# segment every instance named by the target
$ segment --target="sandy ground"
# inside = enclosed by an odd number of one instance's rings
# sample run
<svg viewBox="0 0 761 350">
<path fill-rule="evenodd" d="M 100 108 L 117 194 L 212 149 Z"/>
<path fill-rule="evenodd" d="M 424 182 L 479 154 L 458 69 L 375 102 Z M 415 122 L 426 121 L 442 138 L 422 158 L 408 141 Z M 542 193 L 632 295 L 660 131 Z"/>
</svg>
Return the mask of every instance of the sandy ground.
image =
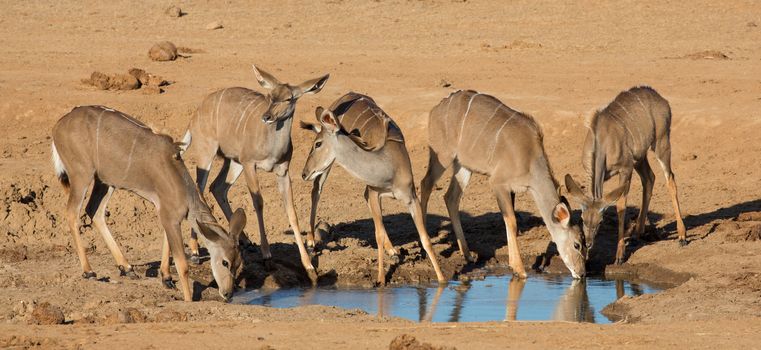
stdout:
<svg viewBox="0 0 761 350">
<path fill-rule="evenodd" d="M 761 202 L 758 128 L 761 117 L 761 5 L 751 1 L 668 3 L 644 1 L 568 4 L 555 2 L 407 1 L 354 2 L 334 0 L 314 2 L 137 3 L 133 2 L 0 2 L 0 170 L 4 214 L 0 229 L 0 346 L 84 347 L 131 346 L 139 348 L 209 345 L 286 348 L 327 345 L 333 348 L 385 348 L 399 334 L 410 334 L 433 345 L 466 348 L 612 347 L 643 348 L 659 347 L 758 348 L 761 307 Z M 123 111 L 178 139 L 203 96 L 223 87 L 244 86 L 260 90 L 250 70 L 252 62 L 293 84 L 330 72 L 331 78 L 321 93 L 300 99 L 295 119 L 312 121 L 315 106 L 325 106 L 350 89 L 371 95 L 404 130 L 417 180 L 425 173 L 427 112 L 455 89 L 474 89 L 496 96 L 508 105 L 534 115 L 544 128 L 546 148 L 556 174 L 583 178 L 581 155 L 585 116 L 631 86 L 646 84 L 654 87 L 671 102 L 673 159 L 690 245 L 679 249 L 665 181 L 658 170 L 650 215 L 651 229 L 668 238 L 636 248 L 624 266 L 607 270 L 674 287 L 661 293 L 619 300 L 605 311 L 624 320 L 609 326 L 556 323 L 418 324 L 323 306 L 280 310 L 220 303 L 213 288 L 208 288 L 208 264 L 192 268 L 199 303 L 182 303 L 179 291 L 164 290 L 155 276 L 163 234 L 151 205 L 126 191 L 113 195 L 108 224 L 141 278 L 121 279 L 102 240 L 86 225 L 82 233 L 100 281 L 84 281 L 63 220 L 64 192 L 53 176 L 50 160 L 50 132 L 55 121 L 76 105 L 101 104 Z M 371 286 L 375 272 L 373 227 L 362 196 L 363 185 L 338 168 L 331 175 L 320 206 L 320 219 L 335 225 L 335 241 L 316 256 L 322 284 Z M 276 261 L 272 269 L 265 268 L 257 249 L 247 253 L 246 287 L 305 284 L 273 174 L 259 176 L 265 200 L 265 224 Z M 485 177 L 475 176 L 463 199 L 463 220 L 470 245 L 480 256 L 479 266 L 507 263 L 503 223 Z M 428 282 L 436 276 L 421 254 L 412 222 L 399 203 L 384 201 L 389 237 L 405 251 L 402 262 L 388 277 L 392 284 Z M 442 180 L 432 196 L 429 227 L 445 273 L 454 278 L 471 269 L 457 252 L 442 198 L 448 181 Z M 173 82 L 159 95 L 155 90 L 103 91 L 82 83 L 92 72 L 125 73 L 135 66 Z M 550 238 L 529 195 L 518 195 L 522 255 L 529 266 L 545 249 Z M 301 227 L 307 226 L 310 185 L 299 178 L 311 140 L 309 133 L 294 129 L 293 184 Z M 609 211 L 591 261 L 599 273 L 612 261 L 616 214 Z M 164 39 L 196 51 L 172 62 L 154 62 L 147 57 L 151 45 Z M 61 312 L 68 325 L 31 327 L 48 302 Z M 242 180 L 230 193 L 232 204 L 253 211 Z M 639 181 L 635 179 L 629 201 L 634 216 L 641 197 Z M 186 14 L 175 19 L 164 12 L 169 5 L 179 5 Z M 562 265 L 554 261 L 549 272 L 564 273 Z M 220 30 L 205 29 L 214 20 L 224 25 Z"/>
</svg>

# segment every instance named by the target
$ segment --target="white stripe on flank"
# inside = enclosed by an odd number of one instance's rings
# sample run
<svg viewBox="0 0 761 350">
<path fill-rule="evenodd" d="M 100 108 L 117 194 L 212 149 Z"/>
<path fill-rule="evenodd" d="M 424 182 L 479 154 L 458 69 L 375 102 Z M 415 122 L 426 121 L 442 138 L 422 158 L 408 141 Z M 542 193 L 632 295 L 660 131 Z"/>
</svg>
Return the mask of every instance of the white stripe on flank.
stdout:
<svg viewBox="0 0 761 350">
<path fill-rule="evenodd" d="M 369 119 L 368 117 L 367 119 L 359 129 L 362 134 L 362 131 L 367 124 L 367 123 L 373 119 L 372 115 Z"/>
<path fill-rule="evenodd" d="M 495 139 L 491 149 L 487 164 L 491 164 L 496 147 L 498 143 L 498 138 L 501 133 L 503 129 L 507 124 L 517 113 L 517 111 L 513 111 L 513 114 L 507 119 L 505 121 L 499 129 L 495 135 Z"/>
<path fill-rule="evenodd" d="M 132 157 L 136 146 L 137 138 L 137 134 L 136 136 L 133 140 L 133 141 L 128 158 L 128 162 L 123 175 L 122 180 L 126 179 L 129 173 L 129 171 L 131 167 L 132 161 Z"/>
<path fill-rule="evenodd" d="M 497 112 L 501 109 L 502 105 L 501 103 L 498 103 L 493 113 L 484 125 L 484 126 L 477 136 L 474 140 L 471 146 L 471 149 L 475 147 L 475 146 L 481 138 L 481 137 L 487 128 L 490 121 L 495 117 Z"/>
<path fill-rule="evenodd" d="M 453 97 L 452 96 L 456 93 L 452 93 L 448 98 L 449 98 L 447 105 L 446 113 L 444 119 L 444 134 L 445 132 L 444 139 L 447 140 L 448 138 L 448 122 L 450 110 L 450 108 L 452 101 Z"/>
<path fill-rule="evenodd" d="M 51 154 L 56 176 L 61 177 L 66 171 L 65 167 L 61 159 L 56 147 L 55 142 L 52 142 L 51 145 L 52 150 Z"/>
<path fill-rule="evenodd" d="M 249 125 L 248 121 L 250 116 L 252 113 L 247 113 L 245 119 L 244 117 L 245 121 L 243 124 L 244 126 L 243 134 L 245 134 L 247 130 L 248 125 Z M 256 106 L 254 109 L 254 111 L 266 101 L 266 99 L 262 99 Z"/>
<path fill-rule="evenodd" d="M 215 124 L 216 130 L 214 131 L 218 133 L 219 128 L 218 123 L 219 107 L 220 109 L 221 100 L 228 89 L 224 89 L 220 94 L 220 96 L 217 103 L 215 115 Z"/>
<path fill-rule="evenodd" d="M 457 147 L 459 148 L 459 146 L 461 142 L 462 136 L 464 129 L 465 124 L 473 101 L 476 96 L 480 95 L 480 93 L 475 93 L 471 98 L 469 102 L 461 123 L 461 127 L 458 139 Z"/>
<path fill-rule="evenodd" d="M 96 131 L 95 149 L 95 153 L 96 173 L 99 168 L 99 141 L 100 127 L 102 116 L 106 111 L 105 108 L 98 116 L 97 120 Z"/>
<path fill-rule="evenodd" d="M 641 128 L 635 119 L 630 113 L 620 102 L 616 101 L 616 104 L 626 112 L 628 119 L 630 119 L 634 125 L 635 125 L 638 130 L 639 136 L 639 141 L 642 147 L 643 142 L 644 134 L 641 129 Z"/>
<path fill-rule="evenodd" d="M 247 106 L 243 111 L 236 126 L 236 133 L 237 133 L 239 129 L 244 116 L 246 116 L 246 121 L 248 118 L 246 112 L 247 112 L 249 108 L 256 100 L 257 99 L 253 99 Z M 259 101 L 259 102 L 256 106 L 258 107 L 263 101 L 263 99 Z"/>
<path fill-rule="evenodd" d="M 365 113 L 369 110 L 370 110 L 370 106 L 369 106 L 359 114 L 357 116 L 352 123 L 351 127 L 345 131 L 351 132 L 353 129 L 357 121 Z"/>
</svg>

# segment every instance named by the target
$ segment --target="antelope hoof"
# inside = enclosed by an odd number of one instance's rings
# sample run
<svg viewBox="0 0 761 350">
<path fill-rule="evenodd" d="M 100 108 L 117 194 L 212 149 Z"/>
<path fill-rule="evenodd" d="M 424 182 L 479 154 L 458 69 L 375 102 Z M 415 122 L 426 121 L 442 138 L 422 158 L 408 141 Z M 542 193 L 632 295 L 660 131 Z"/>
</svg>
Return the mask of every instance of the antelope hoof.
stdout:
<svg viewBox="0 0 761 350">
<path fill-rule="evenodd" d="M 190 261 L 192 264 L 199 265 L 201 264 L 201 260 L 199 254 L 195 253 L 190 255 Z"/>
<path fill-rule="evenodd" d="M 166 279 L 162 279 L 162 285 L 167 289 L 175 289 L 176 287 L 175 283 L 174 282 L 171 278 Z"/>
<path fill-rule="evenodd" d="M 389 264 L 392 265 L 396 265 L 400 263 L 401 261 L 401 259 L 399 255 L 397 254 L 393 254 L 389 256 Z"/>
<path fill-rule="evenodd" d="M 132 279 L 138 279 L 139 277 L 134 271 L 132 267 L 133 266 L 125 267 L 119 264 L 118 268 L 120 272 L 120 277 L 126 277 Z"/>
<path fill-rule="evenodd" d="M 513 274 L 514 276 L 522 279 L 526 279 L 527 277 L 527 273 L 524 271 L 516 271 L 514 270 Z"/>
<path fill-rule="evenodd" d="M 477 253 L 470 251 L 468 253 L 464 255 L 465 258 L 468 263 L 474 263 L 478 260 L 478 256 Z"/>
<path fill-rule="evenodd" d="M 307 273 L 310 280 L 311 280 L 312 286 L 316 286 L 317 284 L 318 279 L 318 275 L 315 269 L 313 268 L 309 269 L 307 269 Z"/>
<path fill-rule="evenodd" d="M 92 271 L 88 271 L 83 273 L 82 276 L 85 279 L 96 279 L 97 277 L 96 273 Z"/>
<path fill-rule="evenodd" d="M 621 258 L 616 258 L 615 263 L 615 265 L 622 265 L 623 263 L 623 259 Z"/>
<path fill-rule="evenodd" d="M 688 245 L 688 241 L 685 239 L 679 239 L 679 245 L 680 247 L 684 247 Z"/>
</svg>

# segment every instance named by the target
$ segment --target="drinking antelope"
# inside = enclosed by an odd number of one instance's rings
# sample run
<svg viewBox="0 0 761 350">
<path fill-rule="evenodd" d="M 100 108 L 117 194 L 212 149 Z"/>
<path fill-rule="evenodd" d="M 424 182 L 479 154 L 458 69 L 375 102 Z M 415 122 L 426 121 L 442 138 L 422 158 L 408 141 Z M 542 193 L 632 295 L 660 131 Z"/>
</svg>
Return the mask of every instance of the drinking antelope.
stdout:
<svg viewBox="0 0 761 350">
<path fill-rule="evenodd" d="M 375 233 L 378 250 L 378 269 L 377 282 L 381 285 L 385 283 L 383 246 L 394 253 L 382 220 L 381 197 L 391 197 L 402 201 L 409 209 L 424 248 L 432 264 L 439 282 L 446 284 L 446 280 L 441 272 L 427 232 L 425 228 L 420 203 L 416 195 L 410 160 L 401 131 L 391 119 L 370 97 L 355 93 L 350 93 L 340 98 L 328 110 L 318 107 L 316 113 L 319 124 L 310 124 L 302 123 L 301 127 L 313 131 L 316 135 L 302 174 L 303 179 L 309 181 L 314 180 L 319 176 L 325 176 L 333 163 L 337 162 L 355 177 L 365 182 L 367 186 L 364 196 L 371 211 L 375 227 Z"/>
<path fill-rule="evenodd" d="M 581 206 L 587 246 L 591 249 L 601 221 L 603 212 L 615 202 L 618 216 L 618 240 L 616 256 L 616 264 L 622 264 L 625 251 L 624 236 L 626 216 L 626 203 L 633 170 L 637 172 L 643 185 L 642 205 L 634 228 L 634 238 L 644 233 L 647 217 L 647 213 L 655 178 L 647 158 L 648 148 L 653 150 L 666 178 L 675 214 L 680 246 L 686 245 L 686 231 L 680 211 L 674 174 L 671 168 L 671 155 L 670 136 L 671 110 L 668 101 L 650 87 L 643 86 L 632 88 L 619 94 L 607 107 L 594 113 L 588 123 L 589 130 L 586 136 L 583 152 L 583 166 L 591 178 L 592 197 L 586 196 L 570 175 L 566 175 L 565 180 L 569 193 Z M 619 187 L 603 197 L 603 182 L 618 174 Z"/>
<path fill-rule="evenodd" d="M 300 253 L 301 262 L 314 283 L 318 277 L 303 243 L 293 200 L 289 168 L 292 153 L 291 130 L 296 101 L 305 94 L 314 94 L 320 91 L 328 79 L 329 74 L 294 86 L 281 82 L 270 74 L 253 66 L 253 70 L 259 85 L 271 91 L 265 95 L 249 89 L 240 87 L 222 89 L 207 96 L 197 110 L 183 139 L 184 144 L 191 145 L 198 161 L 196 181 L 200 192 L 204 192 L 212 162 L 219 153 L 224 159 L 223 166 L 211 186 L 211 192 L 229 221 L 232 214 L 227 196 L 229 190 L 243 171 L 255 210 L 256 229 L 260 237 L 262 254 L 265 260 L 271 259 L 271 255 L 265 232 L 263 220 L 263 199 L 260 192 L 257 169 L 277 174 L 277 184 L 284 201 L 287 215 Z M 191 232 L 191 259 L 198 259 L 198 246 L 195 240 L 195 232 Z"/>
<path fill-rule="evenodd" d="M 184 300 L 191 301 L 188 271 L 180 227 L 182 220 L 187 218 L 192 226 L 204 236 L 211 257 L 210 261 L 213 275 L 219 287 L 219 294 L 228 301 L 233 294 L 235 278 L 243 264 L 238 247 L 238 236 L 242 232 L 246 219 L 243 211 L 239 208 L 231 218 L 229 234 L 217 222 L 197 190 L 179 154 L 179 149 L 169 136 L 155 133 L 143 123 L 118 111 L 100 106 L 84 106 L 75 108 L 56 123 L 53 130 L 52 157 L 57 176 L 68 192 L 66 216 L 83 271 L 83 278 L 95 278 L 96 274 L 90 266 L 79 233 L 79 213 L 89 186 L 94 183 L 86 211 L 96 230 L 100 232 L 113 256 L 122 275 L 136 276 L 106 225 L 105 218 L 106 206 L 115 188 L 129 190 L 153 203 L 165 232 L 160 270 L 162 281 L 166 287 L 173 287 L 169 266 L 170 249 L 178 272 Z"/>
<path fill-rule="evenodd" d="M 453 166 L 453 177 L 444 198 L 461 253 L 469 261 L 473 260 L 464 236 L 459 216 L 459 204 L 472 172 L 489 175 L 489 182 L 495 195 L 506 226 L 510 266 L 516 275 L 526 278 L 526 274 L 517 241 L 517 228 L 513 199 L 516 192 L 530 191 L 562 259 L 576 279 L 585 276 L 585 260 L 586 252 L 579 227 L 570 224 L 570 209 L 561 199 L 558 192 L 559 187 L 554 177 L 543 146 L 543 133 L 538 123 L 530 116 L 512 109 L 491 96 L 470 90 L 454 92 L 431 110 L 429 118 L 429 164 L 427 172 L 421 183 L 421 204 L 425 214 L 432 187 L 448 167 Z"/>
</svg>

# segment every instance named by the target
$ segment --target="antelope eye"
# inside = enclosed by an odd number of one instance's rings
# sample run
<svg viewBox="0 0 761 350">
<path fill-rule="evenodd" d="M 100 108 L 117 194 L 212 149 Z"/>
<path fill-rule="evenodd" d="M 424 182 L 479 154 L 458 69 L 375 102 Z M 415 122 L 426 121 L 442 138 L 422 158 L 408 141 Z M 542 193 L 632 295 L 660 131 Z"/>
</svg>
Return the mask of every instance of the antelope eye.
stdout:
<svg viewBox="0 0 761 350">
<path fill-rule="evenodd" d="M 223 260 L 222 263 L 222 264 L 224 267 L 229 269 L 229 262 L 227 260 Z"/>
<path fill-rule="evenodd" d="M 315 144 L 315 148 L 317 148 L 321 147 L 322 143 L 321 141 L 317 141 Z"/>
<path fill-rule="evenodd" d="M 581 249 L 581 245 L 578 243 L 574 243 L 574 249 L 579 250 Z"/>
</svg>

